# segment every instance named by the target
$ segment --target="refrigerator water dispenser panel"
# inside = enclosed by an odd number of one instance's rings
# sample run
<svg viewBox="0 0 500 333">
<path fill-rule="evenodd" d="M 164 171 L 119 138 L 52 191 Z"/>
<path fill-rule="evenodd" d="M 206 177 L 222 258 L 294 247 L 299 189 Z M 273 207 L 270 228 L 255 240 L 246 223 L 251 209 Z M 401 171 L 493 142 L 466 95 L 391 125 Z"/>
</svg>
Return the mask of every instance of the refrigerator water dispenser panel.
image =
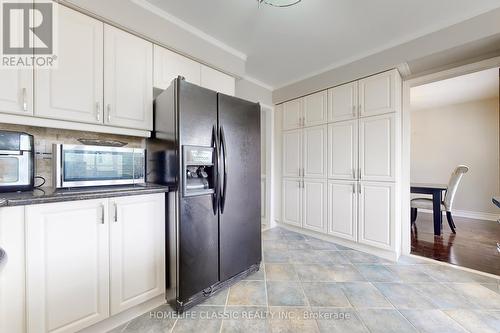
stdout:
<svg viewBox="0 0 500 333">
<path fill-rule="evenodd" d="M 206 195 L 215 193 L 215 177 L 216 177 L 214 149 L 210 147 L 190 146 L 183 146 L 183 196 L 189 196 Z"/>
</svg>

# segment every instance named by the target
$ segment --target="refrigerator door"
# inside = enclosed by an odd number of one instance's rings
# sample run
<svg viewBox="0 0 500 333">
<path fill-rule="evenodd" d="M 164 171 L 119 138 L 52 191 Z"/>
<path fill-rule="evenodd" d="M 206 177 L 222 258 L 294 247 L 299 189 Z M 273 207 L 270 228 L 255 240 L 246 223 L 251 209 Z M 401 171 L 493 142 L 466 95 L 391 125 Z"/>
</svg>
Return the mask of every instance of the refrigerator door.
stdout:
<svg viewBox="0 0 500 333">
<path fill-rule="evenodd" d="M 218 199 L 211 193 L 194 196 L 185 196 L 182 190 L 185 177 L 180 176 L 179 193 L 178 249 L 179 261 L 179 297 L 178 301 L 185 302 L 192 296 L 211 286 L 219 281 L 218 262 L 219 258 L 218 239 L 218 212 L 213 208 Z M 177 103 L 179 127 L 179 153 L 183 153 L 183 147 L 189 146 L 214 147 L 217 143 L 217 93 L 194 85 L 182 80 L 177 79 Z M 183 158 L 179 158 L 179 170 L 184 173 Z"/>
<path fill-rule="evenodd" d="M 223 281 L 245 270 L 251 266 L 261 261 L 261 230 L 260 147 L 260 105 L 219 93 L 218 97 L 219 109 L 220 165 L 219 169 L 220 199 L 219 237 L 220 241 L 220 280 Z"/>
</svg>

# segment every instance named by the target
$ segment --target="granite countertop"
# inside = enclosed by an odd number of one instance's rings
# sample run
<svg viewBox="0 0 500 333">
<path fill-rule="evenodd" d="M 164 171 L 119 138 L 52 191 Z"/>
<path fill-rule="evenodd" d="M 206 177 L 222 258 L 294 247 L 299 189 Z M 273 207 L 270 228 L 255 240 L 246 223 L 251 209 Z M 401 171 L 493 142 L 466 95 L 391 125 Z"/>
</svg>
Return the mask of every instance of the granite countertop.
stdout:
<svg viewBox="0 0 500 333">
<path fill-rule="evenodd" d="M 493 196 L 492 201 L 496 206 L 500 208 L 500 197 L 494 197 Z"/>
<path fill-rule="evenodd" d="M 0 193 L 0 207 L 11 206 L 29 205 L 47 203 L 80 200 L 94 199 L 134 195 L 158 193 L 164 193 L 169 192 L 170 186 L 147 183 L 145 184 L 90 187 L 63 189 L 48 188 L 34 189 L 33 191 L 17 192 Z"/>
</svg>

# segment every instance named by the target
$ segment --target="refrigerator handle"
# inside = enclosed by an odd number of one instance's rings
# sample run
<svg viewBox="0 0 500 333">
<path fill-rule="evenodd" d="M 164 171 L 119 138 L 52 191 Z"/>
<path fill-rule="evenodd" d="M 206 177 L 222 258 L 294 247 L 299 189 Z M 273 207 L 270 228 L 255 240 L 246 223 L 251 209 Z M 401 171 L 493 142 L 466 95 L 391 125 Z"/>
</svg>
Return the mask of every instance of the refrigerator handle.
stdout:
<svg viewBox="0 0 500 333">
<path fill-rule="evenodd" d="M 217 127 L 218 126 L 214 125 L 212 133 L 212 146 L 214 150 L 214 168 L 215 172 L 213 172 L 213 180 L 214 192 L 212 196 L 213 202 L 213 211 L 214 215 L 217 215 L 219 202 L 219 180 L 218 176 L 219 172 L 219 143 Z"/>
<path fill-rule="evenodd" d="M 222 157 L 223 175 L 222 186 L 223 184 L 221 196 L 221 214 L 225 213 L 224 212 L 225 203 L 226 199 L 227 181 L 227 176 L 228 172 L 227 165 L 227 148 L 223 125 L 222 127 L 221 125 L 220 133 L 221 151 Z"/>
</svg>

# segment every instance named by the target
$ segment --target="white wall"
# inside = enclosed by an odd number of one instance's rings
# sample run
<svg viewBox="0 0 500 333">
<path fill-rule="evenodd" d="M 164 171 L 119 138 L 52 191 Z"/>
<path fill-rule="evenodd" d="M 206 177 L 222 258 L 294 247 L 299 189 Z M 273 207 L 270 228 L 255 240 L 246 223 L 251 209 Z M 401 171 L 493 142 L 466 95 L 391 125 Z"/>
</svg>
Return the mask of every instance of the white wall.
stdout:
<svg viewBox="0 0 500 333">
<path fill-rule="evenodd" d="M 452 170 L 459 164 L 464 164 L 470 167 L 469 171 L 464 177 L 458 191 L 453 208 L 457 210 L 484 213 L 498 213 L 497 209 L 491 202 L 492 196 L 499 194 L 499 102 L 497 98 L 440 107 L 434 109 L 416 110 L 411 112 L 411 181 L 429 183 L 447 183 Z"/>
<path fill-rule="evenodd" d="M 249 81 L 245 79 L 237 79 L 235 86 L 235 95 L 240 98 L 255 102 L 258 102 L 266 106 L 273 106 L 272 97 L 272 91 L 269 87 L 265 87 L 256 83 Z"/>
</svg>

